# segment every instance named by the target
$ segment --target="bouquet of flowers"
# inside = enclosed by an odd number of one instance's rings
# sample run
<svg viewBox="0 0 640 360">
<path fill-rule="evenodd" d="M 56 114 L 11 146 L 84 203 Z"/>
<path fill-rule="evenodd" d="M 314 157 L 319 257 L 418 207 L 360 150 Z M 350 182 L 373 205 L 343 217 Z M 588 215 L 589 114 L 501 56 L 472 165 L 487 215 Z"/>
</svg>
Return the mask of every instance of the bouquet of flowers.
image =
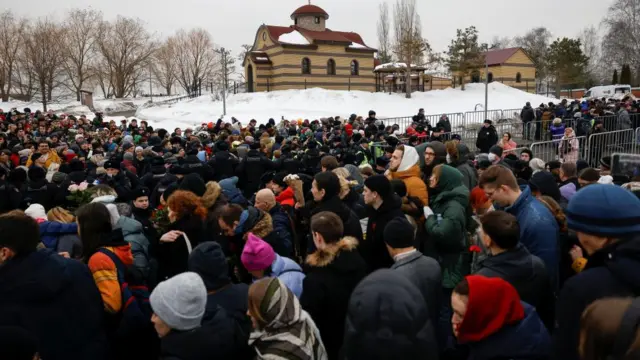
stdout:
<svg viewBox="0 0 640 360">
<path fill-rule="evenodd" d="M 159 205 L 152 213 L 151 220 L 157 230 L 162 234 L 168 231 L 169 226 L 170 222 L 168 216 L 168 209 L 165 209 L 163 205 Z"/>
<path fill-rule="evenodd" d="M 78 185 L 73 184 L 68 187 L 68 191 L 71 193 L 66 197 L 71 203 L 77 207 L 79 207 L 83 205 L 91 202 L 91 193 L 87 190 L 89 185 L 87 182 L 83 182 Z"/>
</svg>

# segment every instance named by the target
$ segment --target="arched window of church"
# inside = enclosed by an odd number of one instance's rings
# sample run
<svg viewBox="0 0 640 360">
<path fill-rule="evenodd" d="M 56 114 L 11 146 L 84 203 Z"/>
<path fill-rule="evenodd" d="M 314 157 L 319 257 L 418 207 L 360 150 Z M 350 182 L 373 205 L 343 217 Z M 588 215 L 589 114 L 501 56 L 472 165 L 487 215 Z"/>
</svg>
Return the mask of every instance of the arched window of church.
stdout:
<svg viewBox="0 0 640 360">
<path fill-rule="evenodd" d="M 351 65 L 351 75 L 354 76 L 358 76 L 359 74 L 359 65 L 358 61 L 354 60 L 352 60 Z"/>
<path fill-rule="evenodd" d="M 333 59 L 329 59 L 327 63 L 327 74 L 330 75 L 336 75 L 336 64 L 334 60 Z"/>
<path fill-rule="evenodd" d="M 311 64 L 309 58 L 303 58 L 302 61 L 302 74 L 310 74 L 311 72 Z"/>
</svg>

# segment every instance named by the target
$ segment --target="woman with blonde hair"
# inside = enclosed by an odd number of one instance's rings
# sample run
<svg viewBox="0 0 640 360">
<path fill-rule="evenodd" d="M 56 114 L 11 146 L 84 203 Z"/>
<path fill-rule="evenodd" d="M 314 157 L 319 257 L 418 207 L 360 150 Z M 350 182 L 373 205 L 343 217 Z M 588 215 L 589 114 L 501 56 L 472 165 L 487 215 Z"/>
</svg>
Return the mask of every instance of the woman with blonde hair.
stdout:
<svg viewBox="0 0 640 360">
<path fill-rule="evenodd" d="M 248 314 L 251 318 L 254 329 L 249 338 L 249 343 L 254 349 L 256 353 L 256 359 L 327 360 L 327 354 L 316 325 L 307 312 L 303 310 L 297 298 L 277 277 L 266 277 L 255 282 L 249 287 L 248 304 Z"/>
<path fill-rule="evenodd" d="M 78 225 L 76 224 L 74 215 L 68 211 L 60 207 L 55 207 L 47 212 L 47 221 L 39 223 L 42 244 L 47 248 L 52 249 L 65 257 L 74 258 L 82 258 L 82 243 L 78 235 Z"/>
</svg>

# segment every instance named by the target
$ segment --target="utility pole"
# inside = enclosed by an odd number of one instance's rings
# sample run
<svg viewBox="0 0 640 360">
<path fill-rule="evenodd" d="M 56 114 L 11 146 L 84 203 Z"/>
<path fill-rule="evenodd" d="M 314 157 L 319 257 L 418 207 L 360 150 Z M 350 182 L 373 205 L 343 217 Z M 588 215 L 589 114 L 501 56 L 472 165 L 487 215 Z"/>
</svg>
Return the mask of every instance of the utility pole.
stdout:
<svg viewBox="0 0 640 360">
<path fill-rule="evenodd" d="M 153 102 L 152 87 L 151 69 L 151 65 L 149 65 L 149 87 L 150 101 Z"/>
<path fill-rule="evenodd" d="M 489 51 L 488 47 L 486 48 L 485 57 L 485 92 L 484 113 L 484 120 L 487 120 L 488 112 L 488 78 L 489 74 L 488 61 L 488 56 L 487 52 Z"/>
</svg>

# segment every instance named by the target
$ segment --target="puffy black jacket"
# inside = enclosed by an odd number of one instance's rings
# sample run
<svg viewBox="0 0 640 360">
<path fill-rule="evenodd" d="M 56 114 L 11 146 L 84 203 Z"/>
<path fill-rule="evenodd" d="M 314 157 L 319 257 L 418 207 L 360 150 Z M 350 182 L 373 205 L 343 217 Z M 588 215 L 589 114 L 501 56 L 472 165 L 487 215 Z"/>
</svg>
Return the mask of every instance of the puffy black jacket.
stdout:
<svg viewBox="0 0 640 360">
<path fill-rule="evenodd" d="M 86 265 L 76 260 L 66 259 L 51 250 L 41 250 L 22 257 L 15 258 L 8 261 L 0 268 L 0 326 L 18 326 L 24 328 L 37 338 L 39 352 L 43 359 L 62 360 L 105 359 L 108 347 L 103 324 L 103 303 L 90 271 Z"/>
<path fill-rule="evenodd" d="M 211 159 L 208 164 L 215 172 L 214 180 L 217 181 L 234 176 L 235 169 L 239 163 L 238 158 L 234 155 L 227 151 L 217 151 Z"/>
<path fill-rule="evenodd" d="M 489 127 L 481 127 L 478 133 L 476 143 L 476 147 L 483 153 L 488 153 L 490 148 L 498 142 L 498 137 L 497 132 L 494 126 L 490 125 Z"/>
<path fill-rule="evenodd" d="M 401 199 L 395 194 L 384 200 L 382 205 L 377 210 L 371 207 L 368 207 L 369 214 L 365 239 L 361 244 L 359 248 L 362 255 L 369 267 L 369 270 L 373 271 L 382 268 L 389 268 L 394 263 L 392 258 L 388 253 L 384 240 L 383 235 L 385 227 L 393 218 L 405 216 L 401 209 Z"/>
<path fill-rule="evenodd" d="M 56 206 L 57 206 L 62 198 L 60 189 L 54 184 L 50 183 L 43 179 L 44 180 L 28 181 L 23 197 L 23 203 L 25 208 L 32 204 L 41 204 L 45 209 L 47 211 Z"/>
<path fill-rule="evenodd" d="M 259 190 L 260 182 L 262 175 L 273 168 L 273 163 L 257 150 L 250 150 L 247 155 L 240 164 L 237 169 L 238 176 L 242 182 L 241 187 L 244 191 L 245 198 L 250 198 L 253 194 Z"/>
</svg>

